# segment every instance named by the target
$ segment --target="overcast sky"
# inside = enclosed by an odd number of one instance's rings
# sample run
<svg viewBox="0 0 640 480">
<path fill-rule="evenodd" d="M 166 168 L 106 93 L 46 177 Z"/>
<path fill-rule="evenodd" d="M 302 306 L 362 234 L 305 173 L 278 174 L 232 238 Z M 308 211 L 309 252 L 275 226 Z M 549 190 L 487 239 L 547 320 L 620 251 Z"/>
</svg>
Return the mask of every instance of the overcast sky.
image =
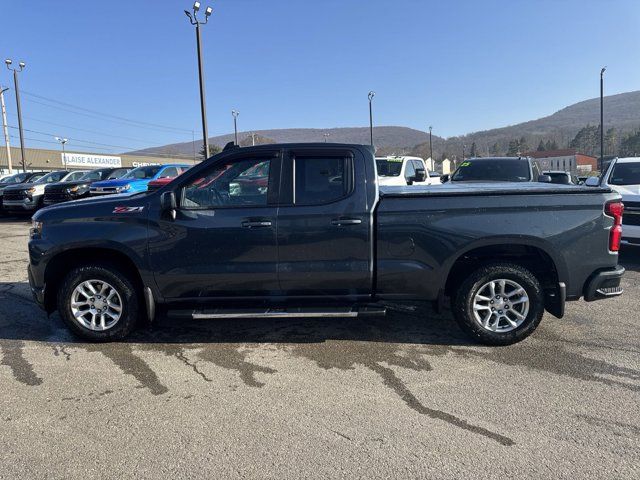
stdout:
<svg viewBox="0 0 640 480">
<path fill-rule="evenodd" d="M 640 1 L 552 0 L 548 1 L 312 0 L 216 0 L 211 21 L 201 30 L 203 35 L 210 136 L 227 133 L 232 129 L 231 109 L 240 110 L 240 130 L 305 127 L 367 126 L 368 122 L 367 92 L 375 89 L 375 122 L 379 125 L 401 125 L 424 130 L 432 124 L 437 135 L 449 136 L 511 124 L 544 116 L 570 104 L 599 95 L 599 69 L 606 64 L 606 95 L 640 89 Z M 149 1 L 117 0 L 94 2 L 4 0 L 1 7 L 0 55 L 28 63 L 20 76 L 27 146 L 53 148 L 51 133 L 72 138 L 68 148 L 118 151 L 189 140 L 200 137 L 199 106 L 194 30 L 183 12 L 192 2 L 176 0 Z M 17 124 L 12 90 L 7 97 L 10 125 Z M 13 86 L 10 71 L 0 70 L 0 84 Z M 133 123 L 102 115 L 107 114 L 145 123 Z"/>
</svg>

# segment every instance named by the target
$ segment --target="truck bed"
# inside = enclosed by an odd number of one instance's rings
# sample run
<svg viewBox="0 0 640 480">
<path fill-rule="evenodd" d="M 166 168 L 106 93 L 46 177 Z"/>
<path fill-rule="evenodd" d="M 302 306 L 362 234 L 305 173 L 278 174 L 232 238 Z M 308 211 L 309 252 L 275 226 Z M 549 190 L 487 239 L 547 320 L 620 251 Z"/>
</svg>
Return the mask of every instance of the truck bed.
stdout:
<svg viewBox="0 0 640 480">
<path fill-rule="evenodd" d="M 454 183 L 450 182 L 442 185 L 406 186 L 379 186 L 380 197 L 410 197 L 462 195 L 466 196 L 483 195 L 528 195 L 573 194 L 604 194 L 613 192 L 609 187 L 592 187 L 532 182 L 517 183 L 513 182 L 466 182 Z"/>
</svg>

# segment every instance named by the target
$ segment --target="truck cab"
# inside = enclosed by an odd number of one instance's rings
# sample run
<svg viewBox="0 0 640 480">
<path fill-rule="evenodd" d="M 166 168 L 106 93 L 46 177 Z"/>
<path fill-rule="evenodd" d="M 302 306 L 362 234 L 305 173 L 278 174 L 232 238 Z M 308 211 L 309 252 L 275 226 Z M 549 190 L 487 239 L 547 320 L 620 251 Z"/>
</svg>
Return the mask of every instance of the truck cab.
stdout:
<svg viewBox="0 0 640 480">
<path fill-rule="evenodd" d="M 434 183 L 423 159 L 419 157 L 403 156 L 388 156 L 384 157 L 375 157 L 379 184 L 387 186 L 394 186 L 429 185 Z"/>
</svg>

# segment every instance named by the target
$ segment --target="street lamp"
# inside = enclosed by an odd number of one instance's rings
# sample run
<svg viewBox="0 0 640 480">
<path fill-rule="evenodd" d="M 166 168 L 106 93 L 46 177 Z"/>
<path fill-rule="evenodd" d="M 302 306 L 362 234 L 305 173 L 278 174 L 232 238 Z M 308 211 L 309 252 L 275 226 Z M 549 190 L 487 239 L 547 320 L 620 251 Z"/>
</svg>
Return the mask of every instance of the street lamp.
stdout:
<svg viewBox="0 0 640 480">
<path fill-rule="evenodd" d="M 603 110 L 603 76 L 606 70 L 606 66 L 601 69 L 600 76 L 600 151 L 599 170 L 601 173 L 604 163 L 604 133 Z"/>
<path fill-rule="evenodd" d="M 68 141 L 68 139 L 67 138 L 55 137 L 55 140 L 59 142 L 62 146 L 62 156 L 64 169 L 66 170 L 67 166 L 65 150 L 65 145 Z"/>
<path fill-rule="evenodd" d="M 200 25 L 203 25 L 207 23 L 213 11 L 212 7 L 207 7 L 205 11 L 205 20 L 201 21 L 196 17 L 201 5 L 197 0 L 193 5 L 193 14 L 187 10 L 183 11 L 189 17 L 190 23 L 196 27 L 196 36 L 198 60 L 199 81 L 203 137 L 204 150 L 205 154 L 204 157 L 208 159 L 209 153 L 209 144 L 207 124 L 205 90 L 202 53 L 200 29 Z"/>
<path fill-rule="evenodd" d="M 23 127 L 22 123 L 21 106 L 20 100 L 18 76 L 18 72 L 22 72 L 26 65 L 23 61 L 18 63 L 19 68 L 15 67 L 12 67 L 12 62 L 13 63 L 11 59 L 6 59 L 5 62 L 6 65 L 9 70 L 13 71 L 14 85 L 16 99 L 19 131 L 21 153 L 21 157 L 23 172 L 26 172 L 26 157 L 24 143 Z"/>
<path fill-rule="evenodd" d="M 434 165 L 435 165 L 434 159 L 433 159 L 432 140 L 432 126 L 429 126 L 429 142 L 430 154 L 430 158 L 433 166 Z"/>
<path fill-rule="evenodd" d="M 327 140 L 330 135 L 330 133 L 323 133 L 324 141 L 324 143 L 327 143 Z"/>
<path fill-rule="evenodd" d="M 234 123 L 234 130 L 235 144 L 238 145 L 238 141 L 237 122 L 237 117 L 239 116 L 240 112 L 235 110 L 232 110 L 232 114 Z"/>
<path fill-rule="evenodd" d="M 370 143 L 372 147 L 373 145 L 373 127 L 372 106 L 372 101 L 375 95 L 375 91 L 370 91 L 368 94 L 369 108 L 370 130 Z"/>
</svg>

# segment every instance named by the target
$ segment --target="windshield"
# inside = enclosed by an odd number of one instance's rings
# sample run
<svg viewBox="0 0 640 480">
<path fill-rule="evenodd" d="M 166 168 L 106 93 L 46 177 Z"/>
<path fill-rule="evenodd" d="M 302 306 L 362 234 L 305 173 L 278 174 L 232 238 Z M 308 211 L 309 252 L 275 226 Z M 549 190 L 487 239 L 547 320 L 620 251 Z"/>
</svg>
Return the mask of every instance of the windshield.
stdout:
<svg viewBox="0 0 640 480">
<path fill-rule="evenodd" d="M 640 162 L 636 162 L 632 163 L 617 163 L 614 168 L 609 181 L 609 184 L 616 185 L 640 185 Z"/>
<path fill-rule="evenodd" d="M 77 180 L 82 181 L 91 181 L 100 180 L 103 178 L 105 171 L 103 170 L 93 170 L 95 171 L 90 171 L 86 173 L 80 178 Z"/>
<path fill-rule="evenodd" d="M 458 168 L 452 177 L 452 181 L 493 181 L 516 182 L 527 182 L 531 180 L 529 166 L 527 159 L 520 160 L 502 159 L 484 159 L 482 160 L 471 160 L 463 162 Z"/>
<path fill-rule="evenodd" d="M 15 180 L 18 175 L 11 175 L 0 180 L 0 184 L 11 183 L 15 182 L 17 180 Z"/>
<path fill-rule="evenodd" d="M 6 179 L 4 179 L 2 183 L 20 183 L 24 181 L 29 175 L 29 173 L 19 173 L 21 174 L 16 174 Z"/>
<path fill-rule="evenodd" d="M 399 176 L 402 169 L 403 159 L 387 158 L 389 159 L 376 159 L 376 163 L 378 176 L 388 177 L 392 177 Z"/>
<path fill-rule="evenodd" d="M 64 171 L 61 171 L 57 172 L 52 172 L 45 175 L 38 179 L 35 183 L 41 184 L 46 183 L 53 183 L 61 181 L 68 173 L 69 172 Z"/>
<path fill-rule="evenodd" d="M 154 177 L 160 170 L 163 166 L 147 166 L 145 167 L 139 167 L 131 171 L 126 175 L 120 178 L 125 179 L 136 179 L 138 180 L 143 179 L 150 179 Z"/>
</svg>

